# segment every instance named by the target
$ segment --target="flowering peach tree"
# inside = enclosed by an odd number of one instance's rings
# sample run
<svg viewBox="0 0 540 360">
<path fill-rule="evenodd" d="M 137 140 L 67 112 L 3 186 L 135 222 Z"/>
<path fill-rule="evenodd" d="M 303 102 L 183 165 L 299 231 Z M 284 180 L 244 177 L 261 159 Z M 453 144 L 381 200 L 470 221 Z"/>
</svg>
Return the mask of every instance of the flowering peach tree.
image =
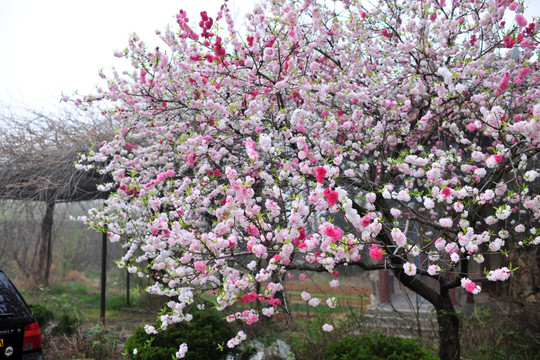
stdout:
<svg viewBox="0 0 540 360">
<path fill-rule="evenodd" d="M 243 302 L 249 310 L 228 312 L 228 319 L 249 324 L 289 308 L 282 284 L 293 271 L 323 271 L 334 274 L 338 265 L 358 266 L 368 269 L 390 269 L 403 284 L 434 304 L 440 328 L 440 358 L 453 360 L 460 357 L 459 322 L 448 291 L 459 286 L 471 294 L 481 293 L 480 276 L 469 273 L 470 262 L 483 263 L 485 253 L 511 251 L 540 244 L 540 197 L 538 193 L 540 128 L 538 20 L 524 18 L 522 1 L 498 0 L 382 0 L 374 3 L 358 1 L 266 0 L 247 15 L 245 28 L 240 34 L 225 3 L 216 15 L 177 13 L 177 26 L 158 33 L 164 45 L 150 49 L 134 34 L 127 49 L 116 54 L 131 61 L 132 70 L 105 75 L 106 85 L 91 96 L 76 100 L 79 106 L 93 112 L 104 99 L 109 113 L 122 125 L 115 138 L 85 155 L 77 166 L 109 173 L 114 181 L 100 187 L 113 193 L 103 207 L 82 220 L 124 244 L 125 254 L 119 263 L 130 271 L 156 280 L 147 292 L 169 297 L 168 312 L 161 316 L 162 327 L 192 318 L 188 311 L 201 293 L 213 293 L 219 311 Z M 513 273 L 509 266 L 485 270 L 487 281 L 506 281 Z M 335 299 L 321 299 L 306 293 L 301 297 L 312 306 L 335 306 Z M 233 347 L 246 338 L 242 331 L 227 344 Z M 427 286 L 426 278 L 434 279 L 438 286 Z M 176 355 L 182 358 L 187 349 L 184 345 Z"/>
</svg>

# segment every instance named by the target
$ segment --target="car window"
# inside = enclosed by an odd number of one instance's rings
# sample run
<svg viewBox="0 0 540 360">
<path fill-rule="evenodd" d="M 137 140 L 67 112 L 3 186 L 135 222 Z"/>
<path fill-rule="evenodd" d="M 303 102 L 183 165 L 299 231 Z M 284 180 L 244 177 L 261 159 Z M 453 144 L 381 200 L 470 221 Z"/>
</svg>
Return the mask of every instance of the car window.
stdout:
<svg viewBox="0 0 540 360">
<path fill-rule="evenodd" d="M 3 317 L 17 315 L 28 315 L 29 311 L 24 301 L 19 293 L 12 284 L 9 280 L 6 275 L 0 272 L 0 317 Z"/>
</svg>

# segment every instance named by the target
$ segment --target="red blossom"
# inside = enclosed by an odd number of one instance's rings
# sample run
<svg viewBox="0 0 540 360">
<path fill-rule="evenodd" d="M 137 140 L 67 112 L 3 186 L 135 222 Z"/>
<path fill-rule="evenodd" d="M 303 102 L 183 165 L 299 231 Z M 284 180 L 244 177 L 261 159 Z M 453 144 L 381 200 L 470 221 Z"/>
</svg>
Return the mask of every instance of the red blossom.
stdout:
<svg viewBox="0 0 540 360">
<path fill-rule="evenodd" d="M 337 204 L 338 198 L 339 196 L 337 192 L 330 189 L 331 188 L 326 188 L 324 191 L 324 195 L 327 201 L 330 206 L 333 206 Z"/>
<path fill-rule="evenodd" d="M 326 169 L 323 167 L 318 167 L 316 170 L 316 179 L 318 183 L 322 184 L 324 183 L 324 179 L 327 173 Z"/>
</svg>

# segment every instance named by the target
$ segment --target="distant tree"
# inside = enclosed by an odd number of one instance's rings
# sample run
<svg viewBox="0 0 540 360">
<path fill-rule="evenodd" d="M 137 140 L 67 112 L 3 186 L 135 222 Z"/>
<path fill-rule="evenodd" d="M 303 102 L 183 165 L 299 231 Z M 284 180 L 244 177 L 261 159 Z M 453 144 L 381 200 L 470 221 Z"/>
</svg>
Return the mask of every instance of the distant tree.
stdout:
<svg viewBox="0 0 540 360">
<path fill-rule="evenodd" d="M 251 324 L 280 310 L 289 312 L 282 284 L 292 270 L 326 271 L 335 275 L 337 265 L 359 266 L 365 269 L 391 269 L 400 282 L 433 304 L 440 327 L 440 359 L 460 358 L 459 321 L 449 291 L 457 286 L 474 295 L 482 290 L 470 268 L 471 262 L 482 263 L 487 252 L 506 254 L 520 248 L 534 253 L 540 240 L 540 196 L 538 192 L 540 121 L 538 46 L 538 20 L 525 19 L 523 1 L 382 0 L 369 3 L 359 1 L 267 0 L 248 14 L 245 36 L 239 35 L 226 5 L 218 12 L 217 21 L 202 11 L 198 25 L 192 28 L 184 11 L 177 14 L 178 29 L 168 29 L 160 35 L 168 50 L 150 49 L 134 34 L 127 49 L 115 55 L 130 60 L 134 69 L 107 77 L 107 87 L 88 97 L 74 100 L 81 107 L 89 110 L 102 99 L 112 103 L 109 114 L 123 125 L 116 137 L 81 159 L 85 167 L 110 173 L 114 180 L 103 189 L 116 189 L 103 207 L 82 220 L 109 234 L 111 241 L 122 241 L 127 252 L 120 262 L 131 271 L 156 279 L 148 292 L 170 297 L 169 313 L 160 317 L 164 326 L 188 319 L 188 308 L 202 292 L 213 290 L 219 311 L 239 302 L 252 306 L 251 310 L 230 314 L 230 318 Z M 491 281 L 506 281 L 513 273 L 511 265 L 488 269 L 484 275 Z M 323 300 L 306 293 L 305 300 L 315 307 Z M 233 347 L 245 338 L 240 332 L 228 345 Z M 338 226 L 334 220 L 343 215 L 347 226 Z M 182 346 L 177 356 L 182 357 L 186 349 Z"/>
</svg>

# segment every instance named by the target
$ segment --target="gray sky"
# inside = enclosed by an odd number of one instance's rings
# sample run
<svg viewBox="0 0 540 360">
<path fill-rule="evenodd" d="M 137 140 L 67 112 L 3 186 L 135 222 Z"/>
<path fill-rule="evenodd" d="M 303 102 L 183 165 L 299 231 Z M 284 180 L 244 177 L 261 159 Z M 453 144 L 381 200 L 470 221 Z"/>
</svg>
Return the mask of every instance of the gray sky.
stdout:
<svg viewBox="0 0 540 360">
<path fill-rule="evenodd" d="M 200 11 L 206 10 L 214 19 L 222 0 L 94 0 L 88 1 L 66 0 L 0 0 L 0 103 L 24 104 L 38 110 L 58 105 L 62 91 L 69 96 L 76 90 L 83 94 L 90 93 L 100 81 L 97 74 L 99 69 L 104 69 L 107 74 L 110 67 L 120 64 L 113 56 L 113 51 L 125 48 L 129 34 L 135 32 L 148 44 L 159 44 L 154 30 L 166 28 L 167 24 L 175 26 L 175 16 L 181 8 L 187 10 L 190 20 L 198 21 Z M 240 17 L 253 7 L 255 0 L 230 0 L 230 7 Z M 531 11 L 525 15 L 540 14 L 540 0 L 530 0 Z"/>
<path fill-rule="evenodd" d="M 100 81 L 98 74 L 99 69 L 104 69 L 107 74 L 114 65 L 120 66 L 118 59 L 113 56 L 113 51 L 125 48 L 130 34 L 135 32 L 148 44 L 157 45 L 160 41 L 155 34 L 155 30 L 163 30 L 167 25 L 176 26 L 175 16 L 180 9 L 187 10 L 189 19 L 199 21 L 201 11 L 205 10 L 214 18 L 223 1 L 217 0 L 197 0 L 193 1 L 179 0 L 94 0 L 88 1 L 66 0 L 0 0 L 0 103 L 12 103 L 25 104 L 38 109 L 58 105 L 62 92 L 69 96 L 76 90 L 83 94 L 90 93 Z M 229 8 L 243 15 L 254 4 L 254 0 L 230 0 Z"/>
</svg>

